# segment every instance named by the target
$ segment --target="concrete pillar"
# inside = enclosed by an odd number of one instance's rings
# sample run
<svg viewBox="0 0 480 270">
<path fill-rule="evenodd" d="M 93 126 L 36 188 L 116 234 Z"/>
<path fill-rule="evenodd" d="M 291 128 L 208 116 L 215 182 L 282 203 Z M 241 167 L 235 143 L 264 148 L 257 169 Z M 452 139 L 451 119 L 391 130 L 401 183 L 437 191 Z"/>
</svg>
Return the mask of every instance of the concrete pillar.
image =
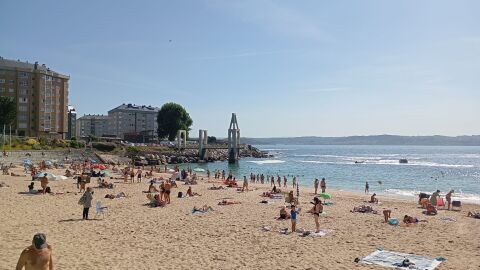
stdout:
<svg viewBox="0 0 480 270">
<path fill-rule="evenodd" d="M 180 150 L 186 148 L 186 143 L 187 139 L 186 130 L 178 130 L 177 133 L 177 149 Z"/>
<path fill-rule="evenodd" d="M 237 121 L 236 114 L 232 112 L 232 116 L 229 129 L 228 130 L 228 147 L 229 159 L 229 163 L 233 163 L 237 162 L 239 158 L 240 138 L 240 130 Z"/>
</svg>

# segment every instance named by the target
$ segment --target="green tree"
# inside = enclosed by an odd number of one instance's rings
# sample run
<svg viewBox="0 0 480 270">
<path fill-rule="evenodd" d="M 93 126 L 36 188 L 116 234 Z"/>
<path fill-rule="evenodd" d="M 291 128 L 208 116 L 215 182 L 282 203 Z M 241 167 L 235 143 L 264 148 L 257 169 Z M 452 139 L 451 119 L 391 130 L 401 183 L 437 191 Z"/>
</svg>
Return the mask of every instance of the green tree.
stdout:
<svg viewBox="0 0 480 270">
<path fill-rule="evenodd" d="M 15 101 L 7 97 L 0 97 L 0 127 L 2 130 L 4 125 L 8 127 L 9 125 L 13 124 L 16 117 L 16 105 Z"/>
<path fill-rule="evenodd" d="M 185 108 L 178 104 L 174 103 L 167 103 L 163 105 L 158 113 L 157 119 L 158 127 L 158 134 L 159 138 L 164 138 L 168 137 L 168 140 L 173 141 L 177 134 L 178 130 L 187 130 L 187 134 L 193 122 Z"/>
</svg>

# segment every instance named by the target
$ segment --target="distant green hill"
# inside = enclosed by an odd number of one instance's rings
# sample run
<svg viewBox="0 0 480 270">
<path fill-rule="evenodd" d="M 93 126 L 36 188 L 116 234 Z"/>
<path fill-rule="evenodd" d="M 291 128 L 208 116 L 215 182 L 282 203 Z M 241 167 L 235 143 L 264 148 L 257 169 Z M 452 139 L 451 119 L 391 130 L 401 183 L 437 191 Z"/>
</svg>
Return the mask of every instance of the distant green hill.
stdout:
<svg viewBox="0 0 480 270">
<path fill-rule="evenodd" d="M 269 138 L 242 138 L 240 142 L 248 144 L 276 144 L 299 145 L 423 145 L 427 146 L 431 145 L 438 146 L 480 146 L 480 135 L 450 137 L 437 135 L 433 136 L 408 136 L 386 135 L 373 135 L 371 136 L 359 136 L 337 137 L 317 137 L 313 136 L 299 137 Z"/>
</svg>

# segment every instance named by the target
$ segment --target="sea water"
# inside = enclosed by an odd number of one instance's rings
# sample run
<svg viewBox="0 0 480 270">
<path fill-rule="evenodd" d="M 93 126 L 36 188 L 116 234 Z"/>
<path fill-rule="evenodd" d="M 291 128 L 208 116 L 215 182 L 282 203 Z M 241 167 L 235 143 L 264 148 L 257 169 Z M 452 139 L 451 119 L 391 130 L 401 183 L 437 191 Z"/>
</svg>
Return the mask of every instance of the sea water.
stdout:
<svg viewBox="0 0 480 270">
<path fill-rule="evenodd" d="M 364 192 L 365 182 L 369 182 L 370 192 L 386 195 L 415 199 L 420 191 L 430 193 L 438 189 L 444 194 L 451 189 L 455 190 L 454 197 L 465 202 L 480 204 L 480 147 L 454 146 L 344 146 L 322 145 L 256 145 L 257 148 L 270 152 L 275 157 L 266 159 L 243 158 L 236 164 L 230 164 L 223 162 L 190 165 L 195 168 L 209 169 L 212 173 L 215 169 L 230 171 L 240 180 L 245 176 L 249 177 L 250 173 L 267 175 L 282 176 L 288 176 L 288 182 L 291 186 L 292 177 L 296 176 L 300 185 L 313 187 L 314 178 L 326 178 L 327 188 L 358 192 Z M 399 159 L 408 159 L 408 164 L 399 163 Z"/>
</svg>

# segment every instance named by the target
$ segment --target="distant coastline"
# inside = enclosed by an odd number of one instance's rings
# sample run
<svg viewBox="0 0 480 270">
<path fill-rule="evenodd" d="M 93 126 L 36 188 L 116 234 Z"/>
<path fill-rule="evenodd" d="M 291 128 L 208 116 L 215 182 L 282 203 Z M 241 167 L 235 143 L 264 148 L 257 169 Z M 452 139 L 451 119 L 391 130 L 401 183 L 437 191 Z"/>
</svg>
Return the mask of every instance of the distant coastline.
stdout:
<svg viewBox="0 0 480 270">
<path fill-rule="evenodd" d="M 259 138 L 242 138 L 242 143 L 257 145 L 271 145 L 275 144 L 296 145 L 406 145 L 429 146 L 480 146 L 480 135 L 462 136 L 457 136 L 453 137 L 436 135 L 432 136 L 410 136 L 388 135 L 373 135 L 369 136 L 358 136 L 336 137 L 318 137 L 314 136 L 294 137 Z"/>
</svg>

